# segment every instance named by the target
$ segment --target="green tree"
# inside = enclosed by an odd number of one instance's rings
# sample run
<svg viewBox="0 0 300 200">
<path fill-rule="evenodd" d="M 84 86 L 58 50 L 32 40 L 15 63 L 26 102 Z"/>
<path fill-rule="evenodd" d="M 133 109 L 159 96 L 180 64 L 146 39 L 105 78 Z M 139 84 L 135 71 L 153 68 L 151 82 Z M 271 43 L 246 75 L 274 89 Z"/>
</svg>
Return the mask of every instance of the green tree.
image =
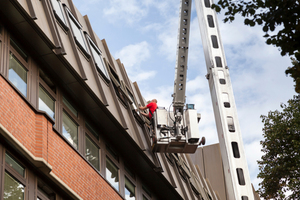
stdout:
<svg viewBox="0 0 300 200">
<path fill-rule="evenodd" d="M 244 24 L 252 27 L 256 25 L 261 25 L 263 32 L 265 32 L 266 43 L 269 45 L 274 45 L 280 49 L 282 56 L 287 55 L 291 56 L 293 66 L 286 69 L 286 74 L 291 76 L 294 80 L 295 84 L 295 91 L 300 94 L 300 23 L 299 25 L 300 17 L 300 0 L 225 0 L 219 0 L 217 3 L 211 6 L 219 13 L 223 8 L 225 11 L 225 15 L 224 22 L 231 22 L 235 20 L 236 14 L 240 14 L 244 19 Z"/>
<path fill-rule="evenodd" d="M 264 141 L 261 141 L 263 155 L 258 163 L 260 172 L 257 177 L 262 179 L 262 181 L 259 185 L 260 187 L 258 191 L 261 197 L 266 199 L 287 200 L 291 200 L 300 199 L 300 95 L 288 101 L 288 105 L 281 104 L 282 112 L 277 111 L 270 111 L 267 116 L 261 116 L 264 125 L 263 132 Z"/>
</svg>

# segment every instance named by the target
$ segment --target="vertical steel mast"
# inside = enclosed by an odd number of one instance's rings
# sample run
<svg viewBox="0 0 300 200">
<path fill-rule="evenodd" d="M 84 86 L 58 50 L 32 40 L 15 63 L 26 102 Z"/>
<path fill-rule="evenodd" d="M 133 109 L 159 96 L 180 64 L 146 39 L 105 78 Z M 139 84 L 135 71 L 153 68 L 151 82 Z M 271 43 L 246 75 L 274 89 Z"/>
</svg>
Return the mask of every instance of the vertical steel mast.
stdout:
<svg viewBox="0 0 300 200">
<path fill-rule="evenodd" d="M 211 8 L 212 0 L 195 0 L 196 8 L 206 62 L 207 70 L 207 77 L 209 84 L 215 118 L 219 140 L 225 177 L 228 200 L 254 200 L 254 199 L 247 163 L 245 156 L 241 133 L 240 129 L 232 87 L 229 74 L 229 70 L 227 66 L 224 52 L 218 27 L 217 17 L 215 11 Z"/>
</svg>

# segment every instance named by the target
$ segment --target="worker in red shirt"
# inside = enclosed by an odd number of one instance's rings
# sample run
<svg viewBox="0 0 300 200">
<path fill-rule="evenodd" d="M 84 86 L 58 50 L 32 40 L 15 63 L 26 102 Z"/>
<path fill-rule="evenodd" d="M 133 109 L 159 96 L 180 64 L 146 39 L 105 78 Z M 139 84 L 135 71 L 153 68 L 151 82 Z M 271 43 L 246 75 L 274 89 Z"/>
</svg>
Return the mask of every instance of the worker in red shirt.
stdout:
<svg viewBox="0 0 300 200">
<path fill-rule="evenodd" d="M 140 110 L 144 110 L 149 109 L 149 113 L 147 114 L 142 112 L 140 113 L 146 117 L 151 120 L 153 114 L 157 107 L 157 100 L 155 99 L 153 99 L 149 104 L 143 107 L 139 107 Z"/>
</svg>

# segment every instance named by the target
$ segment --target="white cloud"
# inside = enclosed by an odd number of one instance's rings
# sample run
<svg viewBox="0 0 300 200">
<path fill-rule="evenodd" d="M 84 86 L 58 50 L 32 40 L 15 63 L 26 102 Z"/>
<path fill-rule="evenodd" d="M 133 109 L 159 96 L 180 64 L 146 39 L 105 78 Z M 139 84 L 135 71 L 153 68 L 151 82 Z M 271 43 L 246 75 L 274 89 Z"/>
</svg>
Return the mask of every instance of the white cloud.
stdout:
<svg viewBox="0 0 300 200">
<path fill-rule="evenodd" d="M 148 60 L 151 56 L 151 50 L 150 52 L 151 46 L 145 41 L 135 44 L 133 44 L 123 47 L 120 51 L 116 52 L 115 58 L 120 58 L 120 59 L 122 63 L 123 63 L 128 75 L 132 81 L 143 81 L 155 77 L 157 71 L 144 69 L 141 66 L 141 64 Z"/>
<path fill-rule="evenodd" d="M 145 7 L 145 3 L 147 4 L 150 2 L 146 1 L 144 4 L 143 2 L 136 0 L 125 0 L 127 1 L 121 0 L 110 0 L 109 3 L 109 8 L 105 8 L 103 11 L 104 14 L 109 20 L 114 21 L 123 20 L 127 23 L 132 25 L 132 24 L 137 22 L 143 18 L 147 15 L 148 11 L 147 7 Z"/>
</svg>

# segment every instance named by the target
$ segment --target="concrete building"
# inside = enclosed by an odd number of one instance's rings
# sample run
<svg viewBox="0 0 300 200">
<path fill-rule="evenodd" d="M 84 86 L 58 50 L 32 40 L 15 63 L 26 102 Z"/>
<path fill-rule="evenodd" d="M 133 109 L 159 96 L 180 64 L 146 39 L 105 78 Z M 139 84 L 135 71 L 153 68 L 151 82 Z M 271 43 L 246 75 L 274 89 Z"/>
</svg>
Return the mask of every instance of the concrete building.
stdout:
<svg viewBox="0 0 300 200">
<path fill-rule="evenodd" d="M 139 200 L 178 199 L 222 200 L 227 199 L 220 151 L 217 145 L 201 148 L 192 156 L 186 154 L 152 153 L 148 121 L 136 112 L 135 108 L 146 103 L 137 84 L 131 82 L 121 61 L 112 57 L 106 42 L 94 33 L 87 16 L 82 16 L 70 0 L 0 0 L 0 176 L 0 199 L 52 200 L 135 199 Z"/>
</svg>

